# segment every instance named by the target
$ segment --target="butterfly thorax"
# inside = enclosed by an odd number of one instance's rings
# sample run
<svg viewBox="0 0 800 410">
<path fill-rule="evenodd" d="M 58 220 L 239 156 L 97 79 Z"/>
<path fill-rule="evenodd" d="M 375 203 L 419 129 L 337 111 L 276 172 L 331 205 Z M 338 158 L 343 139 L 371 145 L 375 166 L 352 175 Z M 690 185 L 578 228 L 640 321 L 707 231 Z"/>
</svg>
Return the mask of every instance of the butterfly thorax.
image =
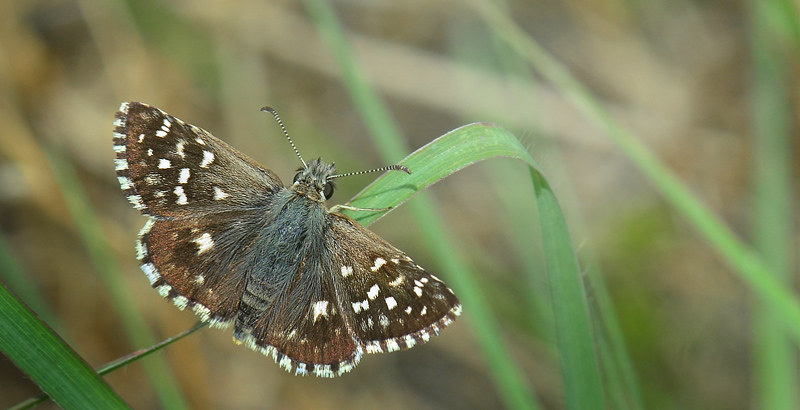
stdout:
<svg viewBox="0 0 800 410">
<path fill-rule="evenodd" d="M 299 194 L 304 195 L 317 202 L 323 202 L 331 196 L 333 192 L 333 182 L 328 179 L 335 171 L 335 167 L 333 163 L 325 163 L 319 158 L 309 162 L 306 167 L 299 169 L 294 178 L 294 182 L 291 189 Z"/>
</svg>

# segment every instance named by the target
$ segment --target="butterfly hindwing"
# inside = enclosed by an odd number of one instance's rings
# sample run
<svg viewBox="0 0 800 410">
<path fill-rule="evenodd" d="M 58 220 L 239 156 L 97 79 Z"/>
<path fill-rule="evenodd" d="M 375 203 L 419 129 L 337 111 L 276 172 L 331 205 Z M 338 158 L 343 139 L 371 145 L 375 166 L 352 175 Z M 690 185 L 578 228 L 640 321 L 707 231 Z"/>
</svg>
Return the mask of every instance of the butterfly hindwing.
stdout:
<svg viewBox="0 0 800 410">
<path fill-rule="evenodd" d="M 351 319 L 354 334 L 364 347 L 367 353 L 386 352 L 409 348 L 427 341 L 454 320 L 461 313 L 461 306 L 457 297 L 441 280 L 427 272 L 404 253 L 345 215 L 330 213 L 330 232 L 326 237 L 326 244 L 335 263 L 331 273 L 337 285 L 343 309 Z"/>
</svg>

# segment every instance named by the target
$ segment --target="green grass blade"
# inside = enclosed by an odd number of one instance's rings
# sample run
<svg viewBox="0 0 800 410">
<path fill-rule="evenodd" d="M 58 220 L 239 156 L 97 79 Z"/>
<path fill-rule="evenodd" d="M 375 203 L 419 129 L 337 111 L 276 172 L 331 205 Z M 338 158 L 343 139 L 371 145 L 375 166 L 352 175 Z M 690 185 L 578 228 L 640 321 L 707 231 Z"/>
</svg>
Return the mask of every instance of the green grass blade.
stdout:
<svg viewBox="0 0 800 410">
<path fill-rule="evenodd" d="M 751 44 L 753 75 L 752 104 L 755 162 L 753 179 L 755 183 L 754 236 L 756 246 L 772 269 L 777 280 L 791 287 L 793 252 L 798 248 L 793 238 L 792 225 L 786 221 L 792 221 L 792 146 L 791 135 L 792 109 L 788 91 L 791 87 L 788 73 L 791 66 L 790 49 L 775 46 L 788 43 L 788 35 L 782 31 L 780 21 L 796 13 L 783 14 L 783 5 L 778 0 L 751 2 Z M 755 407 L 765 409 L 798 409 L 798 376 L 796 368 L 796 353 L 781 323 L 782 312 L 763 302 L 757 305 L 754 317 L 754 379 L 757 401 Z"/>
<path fill-rule="evenodd" d="M 443 178 L 467 166 L 489 158 L 506 157 L 520 160 L 529 165 L 535 188 L 538 210 L 544 241 L 553 306 L 558 334 L 558 339 L 569 408 L 588 408 L 604 402 L 603 391 L 593 340 L 587 302 L 580 271 L 562 211 L 535 163 L 513 134 L 493 124 L 471 124 L 455 130 L 431 142 L 400 162 L 413 170 L 413 174 L 388 173 L 368 186 L 350 203 L 355 206 L 381 208 L 401 204 L 416 193 Z M 469 314 L 480 318 L 474 322 L 479 338 L 497 331 L 485 297 L 473 275 L 463 275 L 459 272 L 450 277 Z M 494 351 L 497 346 L 494 341 L 482 341 L 490 360 L 509 360 L 507 354 Z M 347 211 L 352 216 L 367 224 L 378 218 L 383 212 Z M 520 383 L 520 378 L 508 377 L 515 372 L 512 367 L 503 369 L 495 376 L 504 383 Z M 517 408 L 531 406 L 531 402 L 520 399 L 516 390 L 504 392 L 514 398 L 509 404 Z M 438 255 L 457 255 L 452 250 L 437 252 Z M 454 262 L 461 269 L 469 269 L 461 262 Z"/>
<path fill-rule="evenodd" d="M 65 409 L 88 409 L 92 408 L 115 409 L 125 409 L 129 407 L 87 363 L 79 356 L 12 293 L 8 289 L 4 284 L 0 283 L 0 350 L 47 393 L 60 406 Z"/>
<path fill-rule="evenodd" d="M 564 215 L 548 183 L 540 173 L 531 166 L 531 176 L 533 180 L 542 233 L 552 299 L 566 393 L 567 409 L 584 409 L 604 407 L 605 399 L 593 340 L 594 340 L 586 295 L 580 270 Z"/>
<path fill-rule="evenodd" d="M 349 204 L 356 207 L 372 209 L 378 209 L 401 204 L 413 195 L 449 175 L 472 164 L 490 158 L 498 157 L 521 158 L 519 150 L 523 149 L 515 136 L 506 130 L 496 125 L 485 123 L 476 123 L 461 127 L 446 134 L 425 145 L 400 162 L 412 171 L 411 176 L 401 172 L 390 172 L 377 179 L 361 191 Z M 348 211 L 352 217 L 363 224 L 368 225 L 383 216 L 386 212 L 362 211 Z"/>
</svg>

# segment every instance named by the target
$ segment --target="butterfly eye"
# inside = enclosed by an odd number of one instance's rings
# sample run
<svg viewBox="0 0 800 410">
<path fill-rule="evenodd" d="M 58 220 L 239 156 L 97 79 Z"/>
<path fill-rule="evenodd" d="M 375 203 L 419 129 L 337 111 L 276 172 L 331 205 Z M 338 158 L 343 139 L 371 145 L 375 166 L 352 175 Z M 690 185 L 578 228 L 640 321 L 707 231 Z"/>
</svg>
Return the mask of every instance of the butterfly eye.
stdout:
<svg viewBox="0 0 800 410">
<path fill-rule="evenodd" d="M 329 199 L 332 197 L 334 190 L 334 186 L 333 182 L 327 182 L 324 187 L 323 190 L 323 194 L 325 198 L 325 199 Z"/>
</svg>

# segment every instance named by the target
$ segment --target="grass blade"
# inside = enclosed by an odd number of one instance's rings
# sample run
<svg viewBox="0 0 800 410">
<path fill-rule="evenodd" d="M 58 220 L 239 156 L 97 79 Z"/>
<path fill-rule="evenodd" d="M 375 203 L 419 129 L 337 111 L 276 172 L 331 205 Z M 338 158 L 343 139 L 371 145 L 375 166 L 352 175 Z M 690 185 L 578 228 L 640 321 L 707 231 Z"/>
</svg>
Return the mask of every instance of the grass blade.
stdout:
<svg viewBox="0 0 800 410">
<path fill-rule="evenodd" d="M 401 162 L 413 170 L 413 174 L 387 173 L 366 188 L 351 202 L 354 206 L 381 208 L 401 204 L 416 193 L 443 178 L 467 166 L 489 158 L 506 157 L 520 160 L 529 165 L 537 200 L 537 207 L 544 240 L 553 307 L 555 316 L 568 408 L 589 408 L 605 401 L 585 292 L 580 271 L 563 214 L 551 190 L 532 159 L 513 134 L 493 124 L 471 124 L 452 131 L 426 145 Z M 497 332 L 497 326 L 474 275 L 465 275 L 459 270 L 449 278 L 472 318 L 480 339 Z M 495 370 L 501 391 L 505 388 L 509 405 L 516 408 L 536 406 L 519 394 L 526 389 L 513 365 L 509 364 L 510 356 L 493 340 L 482 340 L 487 358 L 503 367 Z M 385 212 L 347 211 L 364 223 L 369 223 L 379 218 Z M 436 253 L 447 258 L 458 253 L 449 250 Z M 469 272 L 461 261 L 453 264 Z"/>
<path fill-rule="evenodd" d="M 788 72 L 791 66 L 788 48 L 777 47 L 778 44 L 786 44 L 787 35 L 781 29 L 780 20 L 796 13 L 782 13 L 780 2 L 766 1 L 751 2 L 751 42 L 753 85 L 751 96 L 755 160 L 752 179 L 755 183 L 754 222 L 755 245 L 773 270 L 775 279 L 791 287 L 793 251 L 797 249 L 793 239 L 792 225 L 785 221 L 792 221 L 792 180 L 791 103 L 787 92 L 791 88 Z M 754 387 L 757 396 L 756 407 L 766 409 L 798 409 L 796 353 L 781 323 L 782 312 L 764 302 L 756 304 L 754 318 Z"/>
<path fill-rule="evenodd" d="M 0 283 L 0 350 L 34 381 L 60 406 L 65 409 L 87 409 L 92 408 L 115 409 L 130 408 L 88 364 L 16 297 L 4 284 Z"/>
</svg>

